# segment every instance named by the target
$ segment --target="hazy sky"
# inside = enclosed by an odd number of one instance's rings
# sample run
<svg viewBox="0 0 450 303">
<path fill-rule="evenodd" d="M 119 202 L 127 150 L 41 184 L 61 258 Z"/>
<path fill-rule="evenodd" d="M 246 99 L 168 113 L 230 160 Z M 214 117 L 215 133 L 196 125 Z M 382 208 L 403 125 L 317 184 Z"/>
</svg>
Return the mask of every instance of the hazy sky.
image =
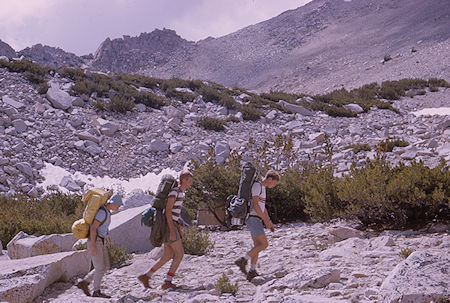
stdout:
<svg viewBox="0 0 450 303">
<path fill-rule="evenodd" d="M 62 48 L 67 51 L 80 55 L 94 53 L 100 43 L 108 37 L 117 38 L 127 35 L 135 36 L 143 32 L 150 32 L 157 28 L 166 28 L 173 29 L 182 37 L 188 40 L 197 41 L 209 36 L 216 37 L 222 36 L 235 31 L 245 26 L 263 21 L 275 16 L 287 10 L 297 8 L 312 0 L 0 0 L 0 39 L 10 45 L 17 51 L 38 43 Z"/>
</svg>

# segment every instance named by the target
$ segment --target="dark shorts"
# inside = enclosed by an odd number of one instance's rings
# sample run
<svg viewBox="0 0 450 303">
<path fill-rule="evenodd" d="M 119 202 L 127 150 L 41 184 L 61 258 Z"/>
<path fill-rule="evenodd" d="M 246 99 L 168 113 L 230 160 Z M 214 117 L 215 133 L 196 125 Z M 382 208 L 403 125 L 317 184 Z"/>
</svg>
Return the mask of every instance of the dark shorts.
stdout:
<svg viewBox="0 0 450 303">
<path fill-rule="evenodd" d="M 170 241 L 170 234 L 169 229 L 167 226 L 167 231 L 166 235 L 164 239 L 164 243 L 171 243 L 176 242 L 178 240 L 182 239 L 181 238 L 177 227 L 177 223 L 175 222 L 174 221 L 175 234 L 176 236 L 176 241 L 172 241 Z"/>
<path fill-rule="evenodd" d="M 247 226 L 249 227 L 250 231 L 252 237 L 256 237 L 265 234 L 264 227 L 262 220 L 262 219 L 256 217 L 250 216 L 249 216 L 246 221 Z"/>
</svg>

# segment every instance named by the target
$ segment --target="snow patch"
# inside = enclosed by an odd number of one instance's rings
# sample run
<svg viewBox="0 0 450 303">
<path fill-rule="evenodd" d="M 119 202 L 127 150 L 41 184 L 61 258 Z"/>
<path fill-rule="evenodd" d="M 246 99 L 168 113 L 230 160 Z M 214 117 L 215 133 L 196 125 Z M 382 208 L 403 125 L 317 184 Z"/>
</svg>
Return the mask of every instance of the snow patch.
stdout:
<svg viewBox="0 0 450 303">
<path fill-rule="evenodd" d="M 85 188 L 94 186 L 97 187 L 112 188 L 116 191 L 122 191 L 126 195 L 136 189 L 141 189 L 144 191 L 150 190 L 155 193 L 161 177 L 163 174 L 171 174 L 177 177 L 179 173 L 169 168 L 163 169 L 160 174 L 149 173 L 144 176 L 127 180 L 123 180 L 109 177 L 108 176 L 102 177 L 82 174 L 81 172 L 76 172 L 73 174 L 61 167 L 53 165 L 49 163 L 45 163 L 45 167 L 41 171 L 42 176 L 44 177 L 44 181 L 38 185 L 47 190 L 47 186 L 58 185 L 60 189 L 63 192 L 68 192 L 68 190 L 60 186 L 59 186 L 60 182 L 63 177 L 70 176 L 75 181 L 82 181 L 86 183 Z"/>
<path fill-rule="evenodd" d="M 441 107 L 439 108 L 425 108 L 421 110 L 413 112 L 412 112 L 415 116 L 428 115 L 450 115 L 450 107 Z"/>
</svg>

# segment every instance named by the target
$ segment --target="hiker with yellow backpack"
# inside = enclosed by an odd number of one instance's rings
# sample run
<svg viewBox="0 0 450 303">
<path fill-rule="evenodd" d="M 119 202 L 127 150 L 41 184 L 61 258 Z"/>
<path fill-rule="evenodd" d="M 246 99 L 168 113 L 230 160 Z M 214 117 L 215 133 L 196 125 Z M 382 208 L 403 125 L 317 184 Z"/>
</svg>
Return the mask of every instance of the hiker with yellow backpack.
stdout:
<svg viewBox="0 0 450 303">
<path fill-rule="evenodd" d="M 121 205 L 123 205 L 121 196 L 105 190 L 96 188 L 91 189 L 83 196 L 82 201 L 87 203 L 85 210 L 83 214 L 83 218 L 75 222 L 72 227 L 73 234 L 79 238 L 88 238 L 87 242 L 88 252 L 91 258 L 94 268 L 80 281 L 75 285 L 79 288 L 88 296 L 91 296 L 89 290 L 89 285 L 93 280 L 93 297 L 112 298 L 100 291 L 101 280 L 110 266 L 109 256 L 105 244 L 105 239 L 109 234 L 109 226 L 111 222 L 111 211 L 117 211 Z"/>
</svg>

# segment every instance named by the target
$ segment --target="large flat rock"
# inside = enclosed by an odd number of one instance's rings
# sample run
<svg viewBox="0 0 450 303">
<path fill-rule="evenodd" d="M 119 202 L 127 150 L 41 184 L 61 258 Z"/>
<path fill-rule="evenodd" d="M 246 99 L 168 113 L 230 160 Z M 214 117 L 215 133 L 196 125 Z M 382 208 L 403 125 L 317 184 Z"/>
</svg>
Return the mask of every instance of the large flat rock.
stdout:
<svg viewBox="0 0 450 303">
<path fill-rule="evenodd" d="M 30 302 L 42 293 L 46 287 L 57 281 L 66 281 L 75 276 L 88 274 L 90 266 L 90 259 L 86 250 L 80 251 L 65 252 L 47 255 L 37 256 L 19 260 L 8 260 L 0 263 L 0 301 L 6 301 L 12 303 L 17 303 Z"/>
<path fill-rule="evenodd" d="M 139 207 L 127 209 L 112 216 L 110 228 L 110 238 L 116 245 L 120 245 L 126 248 L 128 252 L 148 252 L 153 248 L 150 242 L 150 236 L 151 228 L 141 224 L 141 213 L 151 205 L 145 205 Z"/>
</svg>

